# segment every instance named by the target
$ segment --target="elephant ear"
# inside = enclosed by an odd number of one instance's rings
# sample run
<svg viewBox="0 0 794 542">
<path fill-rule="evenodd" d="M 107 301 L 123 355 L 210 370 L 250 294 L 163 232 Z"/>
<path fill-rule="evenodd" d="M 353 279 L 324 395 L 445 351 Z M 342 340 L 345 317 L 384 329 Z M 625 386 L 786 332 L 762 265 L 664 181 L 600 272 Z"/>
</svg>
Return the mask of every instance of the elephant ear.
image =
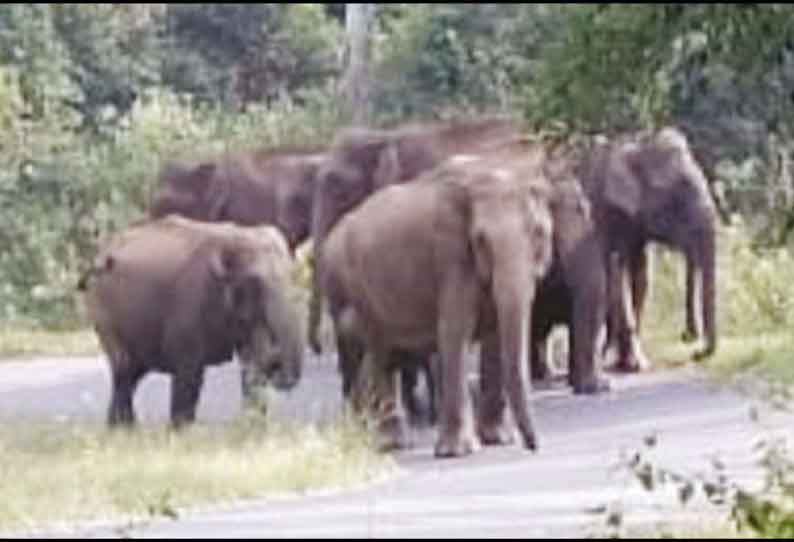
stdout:
<svg viewBox="0 0 794 542">
<path fill-rule="evenodd" d="M 640 209 L 642 193 L 639 176 L 634 165 L 637 149 L 634 145 L 614 149 L 609 152 L 603 180 L 604 184 L 603 195 L 606 202 L 629 216 L 636 216 Z"/>
<path fill-rule="evenodd" d="M 400 154 L 397 142 L 386 145 L 379 154 L 377 164 L 373 175 L 374 187 L 381 188 L 389 185 L 398 181 L 401 175 Z"/>
<path fill-rule="evenodd" d="M 238 321 L 250 321 L 255 317 L 257 304 L 260 298 L 259 283 L 253 276 L 247 276 L 244 271 L 245 263 L 244 254 L 236 247 L 225 246 L 218 249 L 212 253 L 210 260 L 210 271 L 213 277 L 219 284 L 222 291 L 223 305 L 228 315 Z"/>
</svg>

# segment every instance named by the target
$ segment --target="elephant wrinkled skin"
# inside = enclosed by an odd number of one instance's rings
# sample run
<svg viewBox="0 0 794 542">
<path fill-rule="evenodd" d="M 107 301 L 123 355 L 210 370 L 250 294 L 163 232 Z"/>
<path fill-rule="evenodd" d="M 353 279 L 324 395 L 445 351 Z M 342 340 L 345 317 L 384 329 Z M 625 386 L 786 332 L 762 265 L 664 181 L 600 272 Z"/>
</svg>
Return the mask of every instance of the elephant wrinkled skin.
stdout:
<svg viewBox="0 0 794 542">
<path fill-rule="evenodd" d="M 108 415 L 109 425 L 134 424 L 133 397 L 138 382 L 149 371 L 165 372 L 172 376 L 171 421 L 177 427 L 193 421 L 205 367 L 230 361 L 235 351 L 243 368 L 243 391 L 248 396 L 252 390 L 248 385 L 255 380 L 272 382 L 277 389 L 291 389 L 300 380 L 305 344 L 302 322 L 288 298 L 290 257 L 284 237 L 272 226 L 244 227 L 226 223 L 204 223 L 172 215 L 161 219 L 140 221 L 110 240 L 97 256 L 93 267 L 82 279 L 79 286 L 84 291 L 87 312 L 108 359 L 112 376 L 112 397 Z"/>
</svg>

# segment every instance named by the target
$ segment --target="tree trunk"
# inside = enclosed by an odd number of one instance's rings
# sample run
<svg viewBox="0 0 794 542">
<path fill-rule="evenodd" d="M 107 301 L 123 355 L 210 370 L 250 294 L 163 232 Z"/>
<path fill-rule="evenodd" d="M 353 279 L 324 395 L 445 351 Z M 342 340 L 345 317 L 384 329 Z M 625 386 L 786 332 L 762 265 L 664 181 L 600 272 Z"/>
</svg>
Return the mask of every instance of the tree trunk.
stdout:
<svg viewBox="0 0 794 542">
<path fill-rule="evenodd" d="M 376 6 L 375 4 L 347 3 L 346 8 L 346 34 L 345 57 L 346 61 L 345 72 L 342 82 L 342 92 L 347 108 L 346 112 L 354 124 L 365 124 L 369 121 L 371 114 L 371 105 L 370 101 L 371 83 L 370 67 L 371 55 L 371 38 Z"/>
</svg>

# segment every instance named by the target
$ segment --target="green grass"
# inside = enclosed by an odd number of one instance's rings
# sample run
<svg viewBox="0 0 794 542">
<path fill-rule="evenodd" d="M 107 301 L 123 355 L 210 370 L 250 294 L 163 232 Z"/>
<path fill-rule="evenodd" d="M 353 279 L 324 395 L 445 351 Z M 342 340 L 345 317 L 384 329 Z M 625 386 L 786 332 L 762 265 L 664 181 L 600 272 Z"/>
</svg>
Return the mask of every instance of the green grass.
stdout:
<svg viewBox="0 0 794 542">
<path fill-rule="evenodd" d="M 18 328 L 0 329 L 0 359 L 5 358 L 31 357 L 40 355 L 57 356 L 71 356 L 94 355 L 102 353 L 93 329 L 84 329 L 72 331 L 53 331 Z"/>
<path fill-rule="evenodd" d="M 660 538 L 691 540 L 694 539 L 739 539 L 756 538 L 750 534 L 739 533 L 734 529 L 729 526 L 707 521 L 705 525 L 660 526 L 655 528 L 627 528 L 622 535 L 623 538 L 632 539 L 662 539 Z"/>
<path fill-rule="evenodd" d="M 133 432 L 110 432 L 99 426 L 79 425 L 0 425 L 0 531 L 17 531 L 83 520 L 144 518 L 152 516 L 172 516 L 184 507 L 225 502 L 326 488 L 344 488 L 391 474 L 395 467 L 389 456 L 377 453 L 370 437 L 358 424 L 348 421 L 322 428 L 311 426 L 267 426 L 262 416 L 248 415 L 229 425 L 194 425 L 178 435 L 163 428 L 140 428 Z"/>
<path fill-rule="evenodd" d="M 718 349 L 714 356 L 701 363 L 712 375 L 721 379 L 743 374 L 748 370 L 777 379 L 794 381 L 794 336 L 790 333 L 794 326 L 794 262 L 787 248 L 762 251 L 754 250 L 743 227 L 722 228 L 719 236 L 718 249 L 717 295 Z M 684 281 L 684 262 L 681 256 L 665 250 L 657 250 L 651 289 L 647 305 L 642 339 L 647 353 L 658 367 L 675 367 L 689 362 L 698 344 L 684 344 L 679 338 L 684 328 Z"/>
</svg>

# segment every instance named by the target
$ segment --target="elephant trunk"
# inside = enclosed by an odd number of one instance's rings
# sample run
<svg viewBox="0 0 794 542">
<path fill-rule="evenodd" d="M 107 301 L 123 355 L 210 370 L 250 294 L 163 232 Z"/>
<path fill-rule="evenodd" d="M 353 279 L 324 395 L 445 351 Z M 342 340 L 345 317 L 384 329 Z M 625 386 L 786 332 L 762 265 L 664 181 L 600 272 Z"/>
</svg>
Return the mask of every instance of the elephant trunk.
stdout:
<svg viewBox="0 0 794 542">
<path fill-rule="evenodd" d="M 526 448 L 536 450 L 538 444 L 534 426 L 532 410 L 528 395 L 529 379 L 527 370 L 530 362 L 528 349 L 531 324 L 531 309 L 535 288 L 530 272 L 520 264 L 529 261 L 528 257 L 522 258 L 516 255 L 509 259 L 505 269 L 495 271 L 493 283 L 493 291 L 498 313 L 502 381 L 507 387 L 507 399 Z"/>
<path fill-rule="evenodd" d="M 301 321 L 284 288 L 279 287 L 271 289 L 265 309 L 264 320 L 255 325 L 246 344 L 239 349 L 243 375 L 242 381 L 244 397 L 251 398 L 255 387 L 270 381 L 278 390 L 289 390 L 299 382 L 302 372 L 304 345 Z"/>
<path fill-rule="evenodd" d="M 301 378 L 305 344 L 302 324 L 296 308 L 289 298 L 288 291 L 283 288 L 274 289 L 267 307 L 266 317 L 269 325 L 276 337 L 281 355 L 281 362 L 275 369 L 276 378 L 275 383 L 276 387 L 283 389 L 292 388 Z"/>
</svg>

